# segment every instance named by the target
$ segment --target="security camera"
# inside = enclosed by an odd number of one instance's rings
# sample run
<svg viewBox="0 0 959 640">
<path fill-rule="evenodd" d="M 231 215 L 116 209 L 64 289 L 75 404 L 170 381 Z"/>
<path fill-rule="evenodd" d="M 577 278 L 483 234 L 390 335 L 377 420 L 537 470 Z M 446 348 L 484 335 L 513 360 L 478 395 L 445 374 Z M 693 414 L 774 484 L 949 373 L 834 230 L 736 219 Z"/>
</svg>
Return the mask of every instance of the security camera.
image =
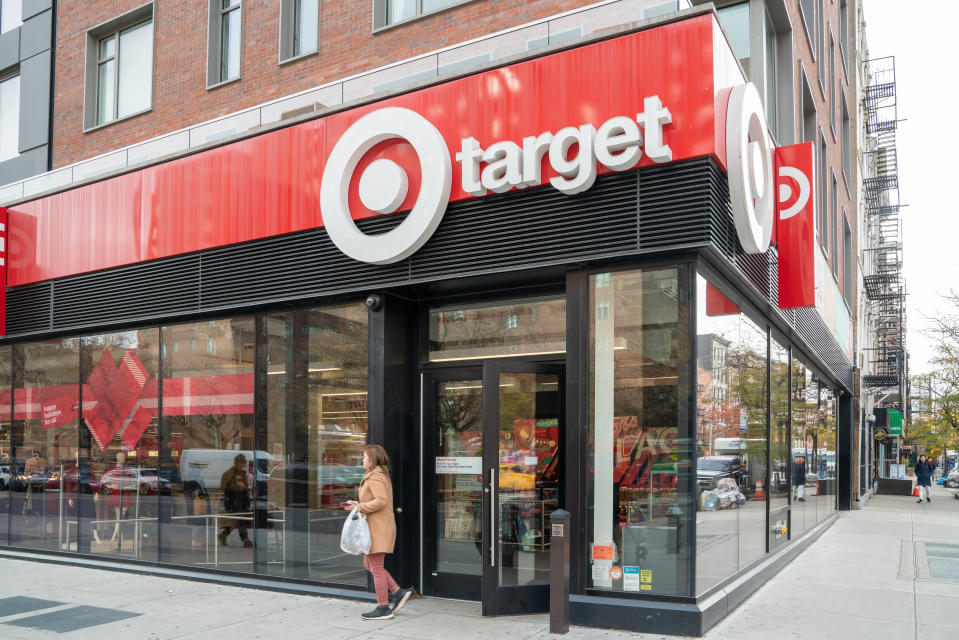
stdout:
<svg viewBox="0 0 959 640">
<path fill-rule="evenodd" d="M 383 297 L 378 294 L 371 294 L 366 298 L 365 303 L 367 308 L 371 311 L 375 311 L 379 310 L 382 306 L 383 302 Z"/>
</svg>

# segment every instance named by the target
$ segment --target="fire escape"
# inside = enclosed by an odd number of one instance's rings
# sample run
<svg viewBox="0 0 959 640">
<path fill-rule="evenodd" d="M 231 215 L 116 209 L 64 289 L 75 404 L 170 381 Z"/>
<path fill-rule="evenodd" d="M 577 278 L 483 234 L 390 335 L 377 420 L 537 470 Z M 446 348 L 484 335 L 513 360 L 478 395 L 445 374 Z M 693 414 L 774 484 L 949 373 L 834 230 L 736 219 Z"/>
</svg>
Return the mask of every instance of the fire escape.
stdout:
<svg viewBox="0 0 959 640">
<path fill-rule="evenodd" d="M 893 56 L 865 61 L 868 83 L 864 90 L 863 105 L 866 135 L 863 189 L 866 206 L 867 247 L 864 251 L 864 286 L 874 325 L 866 329 L 876 331 L 876 342 L 868 351 L 870 366 L 862 379 L 863 386 L 887 391 L 901 410 L 906 363 L 904 343 L 905 319 L 905 286 L 902 275 L 902 245 L 896 140 L 897 119 L 895 65 Z"/>
</svg>

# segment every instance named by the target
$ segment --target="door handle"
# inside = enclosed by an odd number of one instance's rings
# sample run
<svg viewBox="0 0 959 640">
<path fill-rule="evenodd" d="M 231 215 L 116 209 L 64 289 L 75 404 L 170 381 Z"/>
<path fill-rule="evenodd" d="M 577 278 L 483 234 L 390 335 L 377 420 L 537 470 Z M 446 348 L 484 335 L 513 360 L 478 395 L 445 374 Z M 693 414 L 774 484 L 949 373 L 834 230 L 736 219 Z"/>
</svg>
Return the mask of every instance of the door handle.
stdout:
<svg viewBox="0 0 959 640">
<path fill-rule="evenodd" d="M 491 468 L 489 485 L 490 491 L 490 538 L 489 542 L 490 556 L 490 566 L 495 568 L 496 532 L 495 534 L 496 524 L 496 516 L 495 518 L 496 502 L 495 468 Z"/>
</svg>

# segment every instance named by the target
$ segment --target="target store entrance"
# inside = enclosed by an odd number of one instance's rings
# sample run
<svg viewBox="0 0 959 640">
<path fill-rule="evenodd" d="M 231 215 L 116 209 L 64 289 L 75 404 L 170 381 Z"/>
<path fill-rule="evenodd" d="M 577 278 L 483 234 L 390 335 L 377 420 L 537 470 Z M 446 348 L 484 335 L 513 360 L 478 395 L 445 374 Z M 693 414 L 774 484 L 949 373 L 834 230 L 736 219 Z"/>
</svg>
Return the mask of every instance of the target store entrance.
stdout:
<svg viewBox="0 0 959 640">
<path fill-rule="evenodd" d="M 430 360 L 422 368 L 424 472 L 423 529 L 423 594 L 481 601 L 485 615 L 547 611 L 549 590 L 549 514 L 563 504 L 562 472 L 563 456 L 565 369 L 565 298 L 557 297 L 434 308 L 430 310 Z"/>
</svg>

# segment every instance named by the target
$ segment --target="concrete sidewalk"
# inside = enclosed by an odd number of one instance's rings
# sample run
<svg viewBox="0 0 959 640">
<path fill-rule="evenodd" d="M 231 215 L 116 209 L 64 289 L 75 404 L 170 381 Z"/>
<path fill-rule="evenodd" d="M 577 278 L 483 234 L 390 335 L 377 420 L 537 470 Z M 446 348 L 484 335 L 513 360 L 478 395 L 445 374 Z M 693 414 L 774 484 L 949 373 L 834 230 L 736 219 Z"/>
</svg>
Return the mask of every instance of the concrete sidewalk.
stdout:
<svg viewBox="0 0 959 640">
<path fill-rule="evenodd" d="M 414 598 L 392 621 L 364 622 L 358 614 L 371 608 L 370 603 L 300 595 L 4 558 L 0 560 L 0 638 L 13 640 L 46 638 L 210 639 L 257 639 L 318 637 L 324 640 L 447 640 L 549 638 L 547 615 L 483 618 L 478 604 L 427 598 Z M 933 503 L 916 504 L 915 498 L 875 496 L 863 510 L 845 513 L 821 538 L 708 634 L 708 639 L 741 640 L 780 638 L 863 640 L 937 638 L 954 634 L 959 626 L 959 503 L 948 490 L 933 488 Z M 573 628 L 567 638 L 661 638 L 656 636 L 595 629 Z"/>
</svg>

